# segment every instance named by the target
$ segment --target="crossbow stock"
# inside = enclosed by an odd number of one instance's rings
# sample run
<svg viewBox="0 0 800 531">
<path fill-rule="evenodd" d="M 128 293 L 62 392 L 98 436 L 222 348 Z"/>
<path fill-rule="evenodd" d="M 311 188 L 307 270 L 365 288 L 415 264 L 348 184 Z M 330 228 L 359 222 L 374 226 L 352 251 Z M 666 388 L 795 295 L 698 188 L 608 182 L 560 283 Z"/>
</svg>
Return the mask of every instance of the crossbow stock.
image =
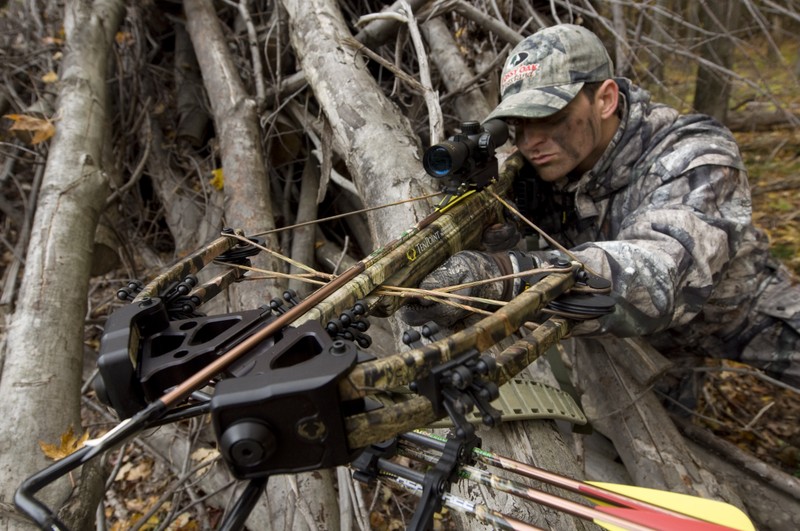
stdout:
<svg viewBox="0 0 800 531">
<path fill-rule="evenodd" d="M 506 193 L 523 160 L 512 156 L 499 173 L 493 151 L 480 170 L 486 176 L 486 164 L 493 165 L 495 179 L 454 188 L 432 214 L 301 301 L 291 291 L 258 309 L 215 316 L 202 315 L 197 308 L 245 275 L 239 267 L 260 250 L 258 241 L 231 230 L 146 284 L 133 282 L 118 293 L 131 302 L 110 315 L 101 342 L 97 396 L 126 420 L 101 437 L 25 480 L 14 497 L 18 508 L 44 529 L 66 529 L 52 511 L 34 496 L 46 485 L 148 428 L 203 414 L 210 414 L 220 452 L 234 476 L 251 482 L 222 525 L 222 529 L 240 529 L 271 476 L 350 464 L 365 481 L 384 473 L 417 486 L 423 497 L 410 528 L 425 529 L 431 524 L 433 512 L 453 499 L 446 488 L 474 459 L 480 442 L 466 415 L 475 406 L 484 423 L 491 426 L 501 419 L 490 402 L 499 396 L 497 390 L 567 334 L 577 321 L 594 318 L 613 309 L 613 300 L 599 293 L 608 291 L 608 282 L 589 276 L 577 262 L 555 263 L 516 298 L 472 326 L 443 338 L 426 327 L 427 344 L 410 335 L 407 350 L 379 359 L 369 353 L 368 316 L 389 316 L 400 306 L 397 298 L 380 294 L 381 286 L 412 287 L 446 258 L 459 250 L 476 246 L 483 226 L 501 218 L 502 207 L 495 197 Z M 388 459 L 403 445 L 423 439 L 410 433 L 446 416 L 454 426 L 449 440 L 426 444 L 440 453 L 427 474 L 397 466 Z M 534 319 L 540 323 L 534 330 L 495 356 L 484 352 Z M 201 284 L 197 273 L 213 262 L 223 266 L 223 272 Z M 525 524 L 494 516 L 490 524 L 517 529 Z M 399 387 L 414 391 L 397 395 Z"/>
</svg>

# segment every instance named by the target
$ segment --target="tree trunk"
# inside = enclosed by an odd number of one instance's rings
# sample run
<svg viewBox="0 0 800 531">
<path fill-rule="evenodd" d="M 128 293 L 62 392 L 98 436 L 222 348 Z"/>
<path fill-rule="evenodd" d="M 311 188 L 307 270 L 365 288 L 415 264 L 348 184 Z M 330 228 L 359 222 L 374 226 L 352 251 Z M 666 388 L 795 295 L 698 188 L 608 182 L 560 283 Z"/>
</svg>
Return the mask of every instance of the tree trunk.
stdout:
<svg viewBox="0 0 800 531">
<path fill-rule="evenodd" d="M 565 343 L 565 350 L 571 353 L 574 384 L 581 396 L 583 411 L 593 427 L 612 441 L 636 485 L 669 490 L 715 499 L 721 499 L 742 507 L 742 502 L 731 489 L 717 480 L 687 448 L 683 439 L 650 388 L 647 381 L 639 382 L 631 376 L 625 366 L 608 353 L 609 346 L 600 340 L 581 338 Z M 614 348 L 623 348 L 624 342 L 615 340 Z M 636 360 L 639 356 L 631 355 L 630 360 Z"/>
<path fill-rule="evenodd" d="M 18 302 L 7 336 L 5 357 L 0 384 L 0 417 L 4 419 L 0 433 L 0 529 L 20 529 L 23 525 L 10 514 L 13 493 L 23 479 L 48 464 L 37 441 L 55 443 L 71 425 L 76 433 L 82 433 L 79 411 L 83 346 L 83 327 L 95 229 L 109 190 L 107 177 L 101 164 L 104 145 L 110 139 L 107 79 L 108 54 L 124 11 L 124 3 L 116 0 L 70 1 L 66 5 L 64 27 L 68 44 L 60 84 L 57 132 L 52 142 L 35 215 Z M 60 507 L 72 490 L 66 479 L 42 495 L 54 507 Z M 70 522 L 83 528 L 85 523 Z"/>
<path fill-rule="evenodd" d="M 618 3 L 612 3 L 611 6 L 613 27 L 616 35 L 614 40 L 615 44 L 614 56 L 615 74 L 621 77 L 632 77 L 631 74 L 633 55 L 628 42 L 627 25 L 622 5 Z"/>
<path fill-rule="evenodd" d="M 269 184 L 261 144 L 256 102 L 245 90 L 233 61 L 213 5 L 210 0 L 185 0 L 184 6 L 187 22 L 187 29 L 193 44 L 211 104 L 225 179 L 225 219 L 228 226 L 244 230 L 246 234 L 274 229 L 275 223 L 271 208 Z M 251 309 L 263 304 L 271 297 L 280 295 L 283 283 L 267 281 L 256 289 L 249 285 L 246 289 L 233 288 L 233 309 Z M 274 258 L 261 256 L 254 260 L 254 265 L 270 270 L 283 271 L 282 265 Z M 273 235 L 267 235 L 265 245 L 269 248 L 278 249 L 277 241 Z"/>
<path fill-rule="evenodd" d="M 317 193 L 320 183 L 319 172 L 315 162 L 310 159 L 306 163 L 303 173 L 297 215 L 293 223 L 297 224 L 315 220 L 317 216 Z M 302 264 L 310 264 L 314 263 L 315 231 L 314 225 L 306 225 L 292 230 L 292 249 L 291 256 L 293 260 Z M 289 288 L 295 290 L 300 296 L 304 296 L 313 290 L 313 286 L 298 280 L 291 279 L 289 283 Z M 291 272 L 296 274 L 305 272 L 293 265 Z"/>
<path fill-rule="evenodd" d="M 724 123 L 727 118 L 728 104 L 731 88 L 731 82 L 728 75 L 708 64 L 716 65 L 727 70 L 732 69 L 734 46 L 730 34 L 739 25 L 741 2 L 699 2 L 700 25 L 716 35 L 701 37 L 704 41 L 700 49 L 700 57 L 708 62 L 699 62 L 696 81 L 693 106 L 696 111 L 709 115 Z"/>
<path fill-rule="evenodd" d="M 212 196 L 208 204 L 201 205 L 190 195 L 185 192 L 180 178 L 172 168 L 164 136 L 158 124 L 149 114 L 149 110 L 144 110 L 148 115 L 144 133 L 143 144 L 150 143 L 151 151 L 147 161 L 147 170 L 151 177 L 154 188 L 164 206 L 166 222 L 175 243 L 175 255 L 183 257 L 217 236 L 221 227 L 222 205 Z"/>
<path fill-rule="evenodd" d="M 284 0 L 283 4 L 290 17 L 292 43 L 306 77 L 330 124 L 337 142 L 345 148 L 345 162 L 352 178 L 367 207 L 384 205 L 397 200 L 419 196 L 431 191 L 428 178 L 419 164 L 420 145 L 407 120 L 396 106 L 387 100 L 366 68 L 363 58 L 354 50 L 341 44 L 340 39 L 350 36 L 337 3 L 332 0 Z M 372 211 L 368 215 L 373 240 L 379 244 L 399 234 L 429 212 L 429 205 L 414 205 L 397 208 Z"/>
<path fill-rule="evenodd" d="M 658 9 L 655 14 L 651 23 L 652 27 L 651 33 L 657 45 L 653 51 L 649 69 L 654 79 L 659 81 L 664 79 L 665 67 L 665 62 L 669 54 L 669 50 L 674 47 L 674 39 L 670 34 L 668 26 L 670 21 L 666 15 L 667 11 L 667 0 L 657 0 L 656 5 Z"/>
<path fill-rule="evenodd" d="M 430 48 L 430 55 L 441 75 L 444 83 L 450 93 L 455 93 L 455 107 L 458 112 L 458 119 L 462 121 L 471 120 L 482 121 L 490 113 L 492 109 L 478 87 L 474 86 L 463 89 L 473 76 L 446 24 L 442 19 L 437 17 L 429 20 L 421 27 Z"/>
</svg>

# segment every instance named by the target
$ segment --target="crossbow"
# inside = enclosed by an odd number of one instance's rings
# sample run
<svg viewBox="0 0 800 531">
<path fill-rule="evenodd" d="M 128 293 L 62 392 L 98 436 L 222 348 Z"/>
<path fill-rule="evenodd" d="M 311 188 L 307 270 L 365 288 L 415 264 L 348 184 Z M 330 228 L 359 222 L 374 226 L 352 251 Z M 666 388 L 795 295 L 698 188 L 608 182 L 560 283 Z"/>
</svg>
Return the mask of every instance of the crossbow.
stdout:
<svg viewBox="0 0 800 531">
<path fill-rule="evenodd" d="M 111 313 L 102 336 L 96 385 L 97 396 L 125 420 L 110 431 L 24 481 L 14 497 L 18 509 L 43 529 L 67 529 L 50 508 L 34 497 L 42 488 L 146 429 L 200 415 L 210 415 L 220 453 L 234 477 L 250 482 L 235 505 L 228 512 L 220 529 L 241 529 L 271 476 L 350 464 L 361 481 L 389 476 L 422 496 L 409 529 L 428 529 L 434 515 L 443 505 L 461 509 L 498 528 L 519 529 L 532 527 L 449 494 L 449 485 L 466 476 L 575 515 L 629 529 L 655 529 L 640 519 L 679 518 L 681 523 L 702 521 L 599 487 L 577 482 L 484 451 L 468 413 L 476 408 L 478 421 L 491 426 L 502 420 L 492 401 L 498 398 L 499 389 L 570 332 L 576 323 L 613 311 L 608 282 L 586 272 L 578 262 L 561 261 L 526 278 L 528 289 L 472 326 L 442 338 L 432 326 L 406 334 L 406 350 L 379 359 L 370 354 L 369 316 L 390 316 L 401 303 L 380 291 L 381 286 L 413 287 L 448 256 L 477 244 L 483 226 L 501 218 L 502 207 L 496 198 L 507 192 L 523 160 L 513 155 L 499 172 L 493 148 L 506 140 L 501 129 L 481 128 L 471 124 L 426 159 L 426 170 L 447 181 L 445 198 L 428 217 L 300 301 L 291 290 L 258 309 L 212 316 L 199 312 L 203 304 L 246 275 L 242 268 L 260 248 L 260 241 L 232 229 L 146 284 L 132 282 L 118 293 L 130 303 Z M 484 472 L 475 466 L 479 461 L 579 492 L 611 504 L 608 510 L 549 499 L 545 494 Z M 494 356 L 486 351 L 533 320 L 539 323 L 532 331 Z M 444 417 L 454 426 L 447 439 L 418 430 Z M 413 469 L 390 459 L 399 454 L 415 457 L 427 465 Z M 198 273 L 213 262 L 223 271 L 201 282 Z"/>
</svg>

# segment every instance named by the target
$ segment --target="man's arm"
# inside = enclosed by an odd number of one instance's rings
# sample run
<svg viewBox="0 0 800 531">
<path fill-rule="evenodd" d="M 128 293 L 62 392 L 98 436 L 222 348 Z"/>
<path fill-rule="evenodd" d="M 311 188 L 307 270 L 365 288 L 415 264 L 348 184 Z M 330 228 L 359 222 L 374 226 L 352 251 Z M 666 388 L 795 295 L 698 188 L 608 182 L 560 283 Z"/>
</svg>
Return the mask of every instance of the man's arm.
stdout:
<svg viewBox="0 0 800 531">
<path fill-rule="evenodd" d="M 600 333 L 610 333 L 620 336 L 644 335 L 688 323 L 709 303 L 735 306 L 748 298 L 748 286 L 744 286 L 727 301 L 719 300 L 715 290 L 725 276 L 730 264 L 740 253 L 743 241 L 753 235 L 749 189 L 745 172 L 732 167 L 707 165 L 698 167 L 658 187 L 641 200 L 639 207 L 625 217 L 613 241 L 587 243 L 573 249 L 574 254 L 589 267 L 611 281 L 618 303 L 617 312 L 600 320 Z"/>
</svg>

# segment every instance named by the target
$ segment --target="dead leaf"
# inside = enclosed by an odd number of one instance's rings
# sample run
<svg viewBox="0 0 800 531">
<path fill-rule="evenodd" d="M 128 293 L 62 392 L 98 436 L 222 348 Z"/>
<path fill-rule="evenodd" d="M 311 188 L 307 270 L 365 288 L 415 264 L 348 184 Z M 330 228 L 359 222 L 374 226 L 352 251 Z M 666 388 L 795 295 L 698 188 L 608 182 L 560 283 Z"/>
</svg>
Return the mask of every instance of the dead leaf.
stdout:
<svg viewBox="0 0 800 531">
<path fill-rule="evenodd" d="M 61 459 L 71 454 L 82 447 L 89 437 L 88 429 L 80 438 L 75 436 L 74 431 L 71 425 L 67 431 L 62 434 L 60 438 L 60 444 L 56 445 L 47 443 L 40 440 L 39 444 L 45 456 L 56 461 Z"/>
<path fill-rule="evenodd" d="M 193 520 L 191 515 L 188 513 L 182 513 L 169 524 L 166 531 L 195 531 L 199 529 L 199 526 L 196 520 Z"/>
<path fill-rule="evenodd" d="M 215 460 L 220 456 L 219 451 L 213 448 L 197 448 L 190 456 L 193 461 L 197 461 L 199 463 L 206 463 Z"/>
<path fill-rule="evenodd" d="M 223 190 L 224 186 L 224 176 L 222 167 L 212 171 L 212 179 L 210 180 L 210 184 L 219 190 Z"/>
<path fill-rule="evenodd" d="M 150 461 L 145 460 L 135 464 L 130 462 L 124 463 L 120 468 L 113 481 L 129 481 L 133 482 L 148 478 L 152 474 L 153 466 Z"/>
<path fill-rule="evenodd" d="M 10 119 L 14 122 L 8 130 L 16 133 L 19 138 L 33 145 L 46 141 L 55 134 L 55 125 L 49 120 L 21 114 L 10 114 L 3 117 Z"/>
<path fill-rule="evenodd" d="M 198 465 L 207 465 L 199 467 L 196 473 L 198 476 L 204 473 L 207 469 L 220 455 L 219 451 L 213 448 L 199 448 L 190 455 L 192 461 L 198 462 Z"/>
<path fill-rule="evenodd" d="M 126 498 L 123 502 L 126 509 L 130 511 L 140 513 L 139 517 L 150 509 L 157 498 L 152 495 L 145 499 L 136 497 L 130 497 Z"/>
<path fill-rule="evenodd" d="M 131 46 L 135 41 L 133 34 L 129 32 L 117 32 L 115 36 L 115 40 L 118 45 L 123 46 Z"/>
</svg>

